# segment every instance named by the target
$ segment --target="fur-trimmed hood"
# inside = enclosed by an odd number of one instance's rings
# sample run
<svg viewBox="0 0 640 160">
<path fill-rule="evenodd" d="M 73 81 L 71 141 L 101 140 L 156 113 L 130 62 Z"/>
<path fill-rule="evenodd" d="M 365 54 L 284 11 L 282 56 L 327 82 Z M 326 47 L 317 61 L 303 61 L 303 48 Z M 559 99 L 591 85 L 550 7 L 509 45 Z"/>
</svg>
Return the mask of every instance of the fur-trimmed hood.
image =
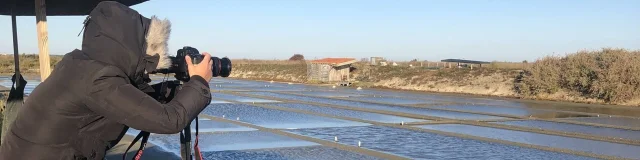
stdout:
<svg viewBox="0 0 640 160">
<path fill-rule="evenodd" d="M 153 71 L 151 70 L 168 68 L 171 64 L 169 56 L 168 42 L 171 29 L 171 22 L 165 19 L 160 19 L 155 16 L 148 18 L 141 15 L 136 11 L 121 3 L 110 1 L 105 1 L 98 4 L 91 12 L 85 22 L 85 26 L 82 45 L 82 51 L 89 57 L 94 60 L 116 66 L 121 69 L 127 74 L 132 81 L 139 81 L 143 74 Z"/>
<path fill-rule="evenodd" d="M 165 69 L 170 67 L 171 61 L 169 57 L 168 44 L 169 37 L 171 30 L 171 22 L 165 19 L 163 20 L 158 19 L 156 16 L 151 16 L 150 23 L 148 31 L 146 35 L 146 41 L 147 45 L 146 50 L 146 54 L 149 56 L 159 55 L 159 61 L 156 69 Z"/>
</svg>

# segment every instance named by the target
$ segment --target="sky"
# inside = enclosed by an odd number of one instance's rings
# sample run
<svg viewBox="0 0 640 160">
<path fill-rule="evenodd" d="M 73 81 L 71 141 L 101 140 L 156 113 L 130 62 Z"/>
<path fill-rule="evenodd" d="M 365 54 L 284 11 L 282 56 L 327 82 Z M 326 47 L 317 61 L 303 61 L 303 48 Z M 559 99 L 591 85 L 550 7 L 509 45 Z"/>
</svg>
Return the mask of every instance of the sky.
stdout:
<svg viewBox="0 0 640 160">
<path fill-rule="evenodd" d="M 172 31 L 169 43 L 172 54 L 184 46 L 190 46 L 219 57 L 258 59 L 287 59 L 295 53 L 303 54 L 306 59 L 330 57 L 349 57 L 357 59 L 378 56 L 399 61 L 415 59 L 434 61 L 451 58 L 491 61 L 533 61 L 546 55 L 563 55 L 581 50 L 597 50 L 604 47 L 623 48 L 635 50 L 640 49 L 640 1 L 636 0 L 431 0 L 226 0 L 151 0 L 132 7 L 148 18 L 152 15 L 172 20 Z M 80 33 L 85 16 L 48 16 L 49 54 L 65 54 L 81 46 Z M 20 53 L 38 53 L 35 16 L 19 16 L 17 20 Z M 0 16 L 0 53 L 13 53 L 11 34 L 11 16 Z"/>
</svg>

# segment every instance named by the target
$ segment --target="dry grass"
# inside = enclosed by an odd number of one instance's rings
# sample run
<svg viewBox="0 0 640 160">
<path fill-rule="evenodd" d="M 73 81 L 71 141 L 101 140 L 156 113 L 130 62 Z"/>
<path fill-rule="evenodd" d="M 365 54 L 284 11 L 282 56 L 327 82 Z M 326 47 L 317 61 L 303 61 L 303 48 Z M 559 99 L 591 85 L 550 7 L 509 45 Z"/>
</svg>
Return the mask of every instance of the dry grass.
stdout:
<svg viewBox="0 0 640 160">
<path fill-rule="evenodd" d="M 292 64 L 298 64 L 306 62 L 307 61 L 299 61 L 281 60 L 265 60 L 247 59 L 231 59 L 233 65 L 239 64 L 237 65 L 246 64 L 285 64 L 283 65 Z"/>
<path fill-rule="evenodd" d="M 440 68 L 426 67 L 423 62 L 423 67 L 409 67 L 400 62 L 398 66 L 371 66 L 365 63 L 359 63 L 355 65 L 357 69 L 353 74 L 357 81 L 355 85 L 363 87 L 389 88 L 394 89 L 414 90 L 438 92 L 461 93 L 485 95 L 506 96 L 514 96 L 515 94 L 512 89 L 512 80 L 517 73 L 510 69 L 503 69 L 490 67 L 476 68 L 442 68 L 443 62 L 440 62 Z"/>
<path fill-rule="evenodd" d="M 232 60 L 233 66 L 232 72 L 230 77 L 239 78 L 259 80 L 289 81 L 298 82 L 306 82 L 307 63 L 304 61 L 272 60 L 254 60 L 243 59 L 239 60 Z"/>
<path fill-rule="evenodd" d="M 531 63 L 517 62 L 505 62 L 493 61 L 495 62 L 491 62 L 488 64 L 482 64 L 482 66 L 475 64 L 472 66 L 475 68 L 486 68 L 499 69 L 520 70 L 525 69 L 526 67 L 531 65 Z M 457 64 L 457 63 L 438 62 L 422 61 L 417 61 L 413 62 L 407 61 L 402 61 L 400 62 L 394 62 L 400 66 L 408 66 L 412 65 L 414 67 L 418 67 L 434 69 L 439 68 L 456 68 Z"/>
<path fill-rule="evenodd" d="M 38 55 L 34 54 L 23 54 L 25 53 L 21 54 L 19 59 L 20 61 L 20 69 L 21 73 L 39 73 L 39 60 Z M 14 58 L 13 54 L 9 54 L 11 55 L 0 55 L 0 73 L 13 73 L 15 72 L 14 65 Z M 61 55 L 50 55 L 50 63 L 52 69 L 60 60 L 61 60 L 63 56 Z"/>
</svg>

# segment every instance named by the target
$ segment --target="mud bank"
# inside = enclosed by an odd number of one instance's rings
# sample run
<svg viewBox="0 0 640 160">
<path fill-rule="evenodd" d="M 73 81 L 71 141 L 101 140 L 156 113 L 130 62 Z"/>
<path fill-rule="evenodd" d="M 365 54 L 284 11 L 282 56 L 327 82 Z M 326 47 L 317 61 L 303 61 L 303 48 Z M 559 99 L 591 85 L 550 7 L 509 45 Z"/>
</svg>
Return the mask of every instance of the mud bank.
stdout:
<svg viewBox="0 0 640 160">
<path fill-rule="evenodd" d="M 513 69 L 479 68 L 472 69 L 464 68 L 427 69 L 415 67 L 391 67 L 369 66 L 365 64 L 355 64 L 356 69 L 352 74 L 354 83 L 352 87 L 401 90 L 426 92 L 435 93 L 443 93 L 458 94 L 508 98 L 515 99 L 538 100 L 566 102 L 593 104 L 622 105 L 625 106 L 640 106 L 640 97 L 624 102 L 607 102 L 597 99 L 585 97 L 577 93 L 573 93 L 561 89 L 552 94 L 543 93 L 534 96 L 519 94 L 514 88 L 514 83 L 515 79 L 521 70 Z M 330 83 L 322 83 L 306 81 L 306 65 L 278 64 L 242 64 L 235 67 L 230 78 L 265 81 L 292 82 L 319 85 L 335 85 Z"/>
</svg>

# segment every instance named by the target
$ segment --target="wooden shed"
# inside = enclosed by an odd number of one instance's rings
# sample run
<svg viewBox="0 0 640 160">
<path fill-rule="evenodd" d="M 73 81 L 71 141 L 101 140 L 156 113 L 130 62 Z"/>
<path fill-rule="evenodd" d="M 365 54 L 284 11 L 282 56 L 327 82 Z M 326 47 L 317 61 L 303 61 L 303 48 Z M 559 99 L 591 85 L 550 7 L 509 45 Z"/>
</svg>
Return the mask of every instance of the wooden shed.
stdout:
<svg viewBox="0 0 640 160">
<path fill-rule="evenodd" d="M 308 65 L 307 74 L 308 80 L 312 80 L 324 82 L 329 82 L 348 81 L 350 78 L 350 69 L 352 64 L 356 62 L 356 58 L 325 58 L 323 59 L 315 60 L 311 61 Z"/>
</svg>

